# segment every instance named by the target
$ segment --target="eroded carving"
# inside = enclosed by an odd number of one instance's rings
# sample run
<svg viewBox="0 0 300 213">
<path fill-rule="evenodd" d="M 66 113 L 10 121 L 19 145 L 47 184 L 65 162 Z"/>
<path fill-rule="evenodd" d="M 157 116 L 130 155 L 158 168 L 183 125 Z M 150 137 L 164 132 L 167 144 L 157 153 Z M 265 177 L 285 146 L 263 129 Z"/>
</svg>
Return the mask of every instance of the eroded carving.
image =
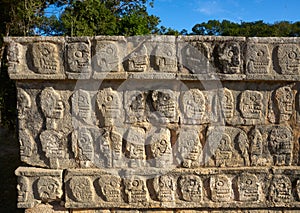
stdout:
<svg viewBox="0 0 300 213">
<path fill-rule="evenodd" d="M 154 166 L 157 167 L 163 167 L 172 165 L 173 161 L 172 153 L 171 140 L 170 142 L 171 137 L 171 134 L 169 130 L 164 128 L 159 128 L 161 129 L 157 129 L 153 134 L 152 133 L 149 139 L 150 149 L 151 156 L 154 162 Z"/>
<path fill-rule="evenodd" d="M 271 60 L 269 50 L 267 45 L 263 44 L 252 44 L 247 47 L 247 58 L 248 56 L 247 63 L 247 72 L 250 74 L 267 74 L 269 73 L 269 69 L 271 62 Z"/>
<path fill-rule="evenodd" d="M 238 178 L 238 186 L 239 200 L 242 201 L 256 201 L 259 199 L 259 195 L 258 186 L 259 188 L 258 180 L 256 176 L 256 175 L 248 173 L 242 173 Z"/>
<path fill-rule="evenodd" d="M 227 176 L 223 175 L 215 175 L 210 178 L 210 185 L 211 193 L 211 197 L 214 202 L 223 202 L 230 201 L 232 196 L 231 187 L 231 182 L 229 178 Z"/>
<path fill-rule="evenodd" d="M 240 101 L 239 105 L 242 116 L 247 120 L 259 120 L 262 118 L 263 114 L 263 96 L 261 92 L 255 91 L 245 90 L 241 95 Z"/>
<path fill-rule="evenodd" d="M 233 74 L 240 73 L 240 67 L 241 63 L 240 56 L 240 47 L 238 43 L 234 42 L 229 42 L 221 45 L 218 49 L 218 60 L 220 64 L 221 71 L 225 74 Z"/>
<path fill-rule="evenodd" d="M 164 44 L 158 44 L 154 52 L 155 63 L 155 67 L 158 71 L 165 72 L 176 72 L 177 70 L 177 64 L 176 49 L 175 45 L 170 44 L 166 43 L 162 43 Z"/>
<path fill-rule="evenodd" d="M 94 160 L 94 140 L 93 136 L 88 128 L 84 127 L 80 127 L 72 133 L 72 137 L 73 149 L 76 159 L 77 158 L 82 162 L 89 162 Z M 88 164 L 85 165 L 88 166 Z"/>
<path fill-rule="evenodd" d="M 62 119 L 64 114 L 64 105 L 61 97 L 59 93 L 55 91 L 52 87 L 46 87 L 41 93 L 40 98 L 40 102 L 41 108 L 43 113 L 46 118 L 46 128 L 49 129 L 57 129 L 56 122 L 57 119 Z"/>
<path fill-rule="evenodd" d="M 296 187 L 296 191 L 298 198 L 299 201 L 300 199 L 300 180 L 297 180 Z"/>
<path fill-rule="evenodd" d="M 99 178 L 99 182 L 101 193 L 104 197 L 106 202 L 120 202 L 122 201 L 121 190 L 121 178 L 115 176 L 109 175 L 103 175 Z"/>
<path fill-rule="evenodd" d="M 142 44 L 142 45 L 136 48 L 133 52 L 128 55 L 128 59 L 125 62 L 125 67 L 127 71 L 132 72 L 143 72 L 147 70 L 149 66 L 149 61 L 148 52 L 145 44 Z"/>
<path fill-rule="evenodd" d="M 269 197 L 270 201 L 275 202 L 280 202 L 287 203 L 291 201 L 292 199 L 292 194 L 291 189 L 292 191 L 292 185 L 290 180 L 287 176 L 283 175 L 275 175 L 272 180 L 269 191 Z"/>
<path fill-rule="evenodd" d="M 104 89 L 99 91 L 97 95 L 97 101 L 98 107 L 104 120 L 104 126 L 109 126 L 114 125 L 116 120 L 120 121 L 121 112 L 121 108 L 122 104 L 120 96 L 118 92 L 113 90 L 110 88 L 106 88 Z"/>
<path fill-rule="evenodd" d="M 132 127 L 127 132 L 124 139 L 126 140 L 126 153 L 125 151 L 126 156 L 129 160 L 129 166 L 132 167 L 139 167 L 144 166 L 145 162 L 146 155 L 145 152 L 145 133 L 144 129 Z"/>
<path fill-rule="evenodd" d="M 126 117 L 126 121 L 129 123 L 133 123 L 142 122 L 146 121 L 146 98 L 144 93 L 140 91 L 126 91 L 124 94 L 125 107 Z"/>
<path fill-rule="evenodd" d="M 173 202 L 175 201 L 175 197 L 176 185 L 175 181 L 173 177 L 168 175 L 164 175 L 154 178 L 153 182 L 153 186 L 157 196 L 158 200 L 162 202 Z"/>
<path fill-rule="evenodd" d="M 290 75 L 295 75 L 299 74 L 300 62 L 300 50 L 298 46 L 294 44 L 283 44 L 278 47 L 278 58 L 280 69 L 281 74 Z"/>
<path fill-rule="evenodd" d="M 55 74 L 59 72 L 60 66 L 59 62 L 58 49 L 57 45 L 50 43 L 34 43 L 32 46 L 33 64 L 35 69 L 34 71 L 40 74 Z"/>
<path fill-rule="evenodd" d="M 202 151 L 202 146 L 200 141 L 199 136 L 197 131 L 192 129 L 183 129 L 185 130 L 181 130 L 178 139 L 178 151 L 180 159 L 180 162 L 182 162 L 182 166 L 188 168 L 195 168 L 199 166 L 200 164 L 200 158 Z"/>
<path fill-rule="evenodd" d="M 265 141 L 263 135 L 263 134 L 259 128 L 253 128 L 249 135 L 250 143 L 249 152 L 250 156 L 251 166 L 263 166 L 267 165 L 268 161 L 266 154 L 268 151 L 265 146 L 264 141 Z"/>
<path fill-rule="evenodd" d="M 138 177 L 132 177 L 132 178 L 124 180 L 125 188 L 125 192 L 127 195 L 129 205 L 130 204 L 145 204 L 148 202 L 149 198 L 149 196 L 146 185 L 145 180 L 142 179 Z"/>
<path fill-rule="evenodd" d="M 269 143 L 270 151 L 273 157 L 273 161 L 274 165 L 279 166 L 280 166 L 287 165 L 285 166 L 291 165 L 292 158 L 293 142 L 293 136 L 292 131 L 289 127 L 283 126 L 275 126 L 271 129 L 270 134 L 268 140 L 269 138 Z"/>
<path fill-rule="evenodd" d="M 182 65 L 186 67 L 191 73 L 196 74 L 201 74 L 209 72 L 210 64 L 210 54 L 209 49 L 206 44 L 198 42 L 195 46 L 193 46 L 189 44 L 182 48 L 181 52 L 182 56 L 181 61 L 182 59 Z"/>
<path fill-rule="evenodd" d="M 155 112 L 156 119 L 157 119 L 163 122 L 172 122 L 177 121 L 177 114 L 178 116 L 177 108 L 177 99 L 175 94 L 172 90 L 168 89 L 159 89 L 161 90 L 157 90 L 153 91 L 152 96 L 152 102 Z"/>
<path fill-rule="evenodd" d="M 27 115 L 30 111 L 32 106 L 31 99 L 28 93 L 24 90 L 20 88 L 18 88 L 18 99 L 17 104 L 19 124 L 19 135 L 20 151 L 21 159 L 22 161 L 26 161 L 32 156 L 34 147 L 35 141 L 31 133 L 27 127 L 26 128 L 27 121 L 26 116 L 27 118 Z"/>
<path fill-rule="evenodd" d="M 37 182 L 37 188 L 39 196 L 39 199 L 43 201 L 43 202 L 47 202 L 56 200 L 60 200 L 63 194 L 62 189 L 61 181 L 56 178 L 49 176 L 42 176 L 44 177 L 40 177 Z"/>
<path fill-rule="evenodd" d="M 275 93 L 275 101 L 278 109 L 279 115 L 279 122 L 289 121 L 293 113 L 294 98 L 294 94 L 290 87 L 285 86 L 287 87 L 282 87 L 276 90 Z"/>
<path fill-rule="evenodd" d="M 119 51 L 117 46 L 114 42 L 104 41 L 100 41 L 102 42 L 98 42 L 96 48 L 97 55 L 95 56 L 97 57 L 96 64 L 96 71 L 101 72 L 118 72 L 120 69 L 119 61 L 120 61 L 119 55 Z"/>
<path fill-rule="evenodd" d="M 231 139 L 229 135 L 225 133 L 223 133 L 220 141 L 215 152 L 215 164 L 217 167 L 221 167 L 230 166 L 232 161 L 233 154 L 233 150 L 232 143 Z"/>
<path fill-rule="evenodd" d="M 86 43 L 82 42 L 78 42 L 76 43 L 69 43 L 67 47 L 68 51 L 68 55 L 67 59 L 70 71 L 70 72 L 79 73 L 86 73 L 90 71 L 91 65 L 90 45 Z"/>
<path fill-rule="evenodd" d="M 224 115 L 225 120 L 231 119 L 233 116 L 235 108 L 235 104 L 232 92 L 229 89 L 225 88 L 223 89 L 223 93 L 221 97 L 221 105 L 222 109 L 221 109 Z"/>
<path fill-rule="evenodd" d="M 71 195 L 73 195 L 69 197 L 75 201 L 85 203 L 93 202 L 94 198 L 93 184 L 92 183 L 91 179 L 88 177 L 73 177 L 69 180 L 69 184 L 68 184 L 70 191 Z"/>
<path fill-rule="evenodd" d="M 196 89 L 190 89 L 182 94 L 181 99 L 181 105 L 182 111 L 184 115 L 186 124 L 187 123 L 198 124 L 204 123 L 206 111 L 206 100 L 203 94 L 200 90 Z"/>
<path fill-rule="evenodd" d="M 122 159 L 122 136 L 117 132 L 113 130 L 110 131 L 106 129 L 103 129 L 98 141 L 100 154 L 99 152 L 99 158 L 101 167 L 106 167 L 111 168 L 109 167 L 117 168 L 121 166 L 123 164 Z"/>
<path fill-rule="evenodd" d="M 7 58 L 9 66 L 8 69 L 10 74 L 11 73 L 16 73 L 20 71 L 18 70 L 17 69 L 17 65 L 21 63 L 23 51 L 22 46 L 21 44 L 15 42 L 11 42 L 7 49 Z"/>
<path fill-rule="evenodd" d="M 46 130 L 41 133 L 39 137 L 41 142 L 43 152 L 44 152 L 46 157 L 49 159 L 50 167 L 53 168 L 59 168 L 60 166 L 60 160 L 64 159 L 66 154 L 66 151 L 63 145 L 64 145 L 64 137 L 62 133 L 54 131 L 55 130 Z"/>
<path fill-rule="evenodd" d="M 91 97 L 89 92 L 81 89 L 78 89 L 72 96 L 72 110 L 73 114 L 71 115 L 74 115 L 79 119 L 85 122 L 86 123 L 91 123 L 91 118 L 92 108 Z"/>
<path fill-rule="evenodd" d="M 30 183 L 28 178 L 24 176 L 19 176 L 17 180 L 18 180 L 17 191 L 18 189 L 18 199 L 17 197 L 18 202 L 18 206 L 22 206 L 22 204 L 28 202 L 29 197 L 29 193 L 31 192 L 29 184 Z"/>
<path fill-rule="evenodd" d="M 180 191 L 182 196 L 182 199 L 189 202 L 198 202 L 202 201 L 202 182 L 200 177 L 196 175 L 184 175 L 180 177 L 179 182 Z"/>
</svg>

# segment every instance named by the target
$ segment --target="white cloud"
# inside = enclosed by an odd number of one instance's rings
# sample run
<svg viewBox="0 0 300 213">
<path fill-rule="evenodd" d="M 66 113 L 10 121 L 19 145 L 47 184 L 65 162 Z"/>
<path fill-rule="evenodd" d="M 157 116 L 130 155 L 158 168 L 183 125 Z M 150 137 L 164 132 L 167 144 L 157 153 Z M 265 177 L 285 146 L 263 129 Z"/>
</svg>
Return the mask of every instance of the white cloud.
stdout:
<svg viewBox="0 0 300 213">
<path fill-rule="evenodd" d="M 213 0 L 215 1 L 198 1 L 198 5 L 199 5 L 197 9 L 196 10 L 201 13 L 205 15 L 212 15 L 220 13 L 222 13 L 226 12 L 223 8 L 220 2 L 221 1 L 217 1 Z"/>
</svg>

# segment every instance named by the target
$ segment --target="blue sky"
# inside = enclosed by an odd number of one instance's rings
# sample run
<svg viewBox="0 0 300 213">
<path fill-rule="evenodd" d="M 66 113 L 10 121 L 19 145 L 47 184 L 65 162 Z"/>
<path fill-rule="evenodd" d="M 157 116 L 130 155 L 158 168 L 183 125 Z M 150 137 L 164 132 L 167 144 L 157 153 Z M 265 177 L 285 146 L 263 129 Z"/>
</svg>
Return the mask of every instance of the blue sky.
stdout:
<svg viewBox="0 0 300 213">
<path fill-rule="evenodd" d="M 179 30 L 186 29 L 190 32 L 193 26 L 197 23 L 205 22 L 212 19 L 221 20 L 226 19 L 235 22 L 245 21 L 248 22 L 262 20 L 267 23 L 273 23 L 277 21 L 300 21 L 300 0 L 191 0 L 187 1 L 179 0 L 154 0 L 154 8 L 148 9 L 149 13 L 160 17 L 161 21 L 161 25 Z"/>
</svg>

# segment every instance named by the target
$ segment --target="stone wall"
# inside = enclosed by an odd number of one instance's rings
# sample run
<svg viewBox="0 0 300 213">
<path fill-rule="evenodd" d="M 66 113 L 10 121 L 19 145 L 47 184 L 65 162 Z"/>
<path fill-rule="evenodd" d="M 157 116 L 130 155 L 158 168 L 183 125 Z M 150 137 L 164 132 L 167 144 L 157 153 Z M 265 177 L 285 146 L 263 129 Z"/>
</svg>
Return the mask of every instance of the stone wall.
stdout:
<svg viewBox="0 0 300 213">
<path fill-rule="evenodd" d="M 299 132 L 300 120 L 300 38 L 260 38 L 181 36 L 152 36 L 136 37 L 99 36 L 95 37 L 5 37 L 8 48 L 9 76 L 16 81 L 18 96 L 18 114 L 20 153 L 21 159 L 29 167 L 19 167 L 15 172 L 18 177 L 18 208 L 27 208 L 26 212 L 157 212 L 298 212 L 300 208 Z"/>
</svg>

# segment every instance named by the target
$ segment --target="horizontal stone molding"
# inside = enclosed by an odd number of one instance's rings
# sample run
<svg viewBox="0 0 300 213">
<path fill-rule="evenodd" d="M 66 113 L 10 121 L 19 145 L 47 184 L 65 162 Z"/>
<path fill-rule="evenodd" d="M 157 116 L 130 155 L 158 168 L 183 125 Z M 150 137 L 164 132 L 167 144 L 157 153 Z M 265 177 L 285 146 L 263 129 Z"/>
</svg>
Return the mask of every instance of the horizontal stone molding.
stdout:
<svg viewBox="0 0 300 213">
<path fill-rule="evenodd" d="M 9 76 L 13 79 L 19 80 L 46 79 L 58 80 L 69 79 L 126 79 L 130 78 L 139 79 L 153 79 L 202 80 L 226 80 L 296 81 L 300 80 L 300 53 L 299 38 L 256 38 L 234 37 L 204 36 L 153 36 L 133 37 L 111 36 L 98 36 L 94 37 L 8 37 L 4 39 L 8 47 Z"/>
</svg>

